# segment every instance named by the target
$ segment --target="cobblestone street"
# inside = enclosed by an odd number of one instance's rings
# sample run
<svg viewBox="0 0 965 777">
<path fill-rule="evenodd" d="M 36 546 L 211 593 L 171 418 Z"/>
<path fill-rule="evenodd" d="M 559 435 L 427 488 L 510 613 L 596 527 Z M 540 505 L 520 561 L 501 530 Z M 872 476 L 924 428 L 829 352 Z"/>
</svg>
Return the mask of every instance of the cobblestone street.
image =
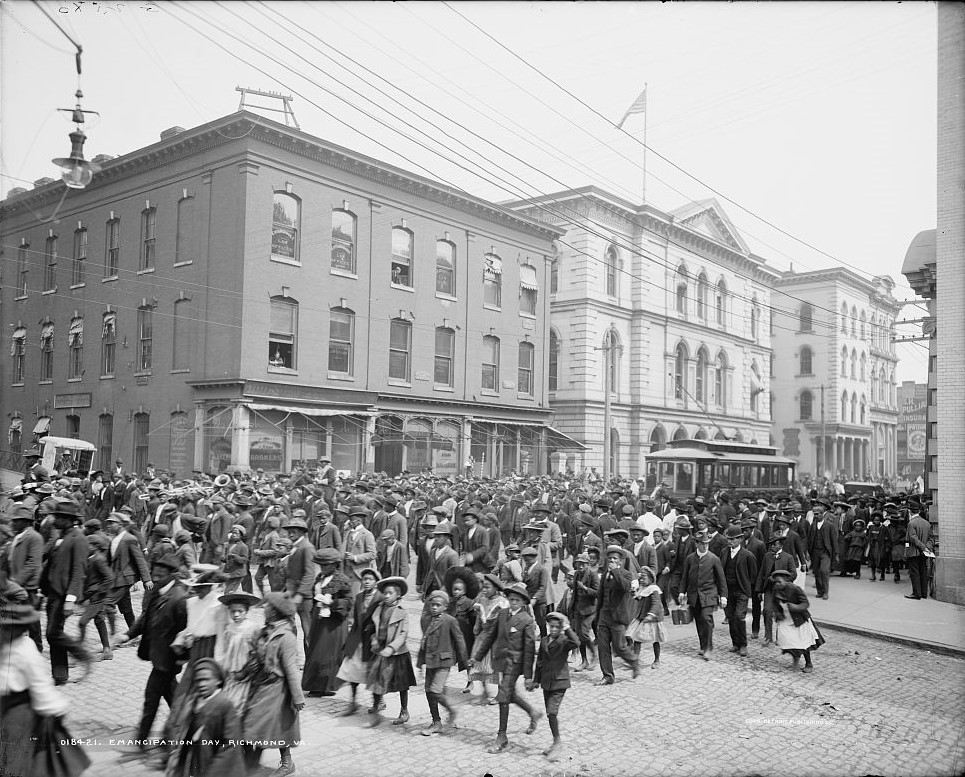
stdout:
<svg viewBox="0 0 965 777">
<path fill-rule="evenodd" d="M 497 728 L 497 708 L 462 705 L 455 734 L 425 738 L 417 733 L 430 720 L 421 686 L 410 695 L 411 723 L 401 728 L 388 723 L 398 713 L 398 695 L 389 695 L 385 723 L 377 730 L 367 728 L 367 716 L 337 717 L 346 705 L 347 690 L 330 699 L 310 699 L 302 716 L 303 744 L 293 752 L 299 775 L 570 775 L 636 775 L 646 773 L 700 775 L 954 775 L 965 770 L 965 720 L 962 715 L 965 661 L 858 635 L 826 632 L 828 643 L 815 654 L 815 673 L 808 675 L 790 671 L 790 658 L 753 641 L 747 659 L 728 653 L 729 642 L 718 612 L 714 661 L 700 660 L 693 626 L 670 627 L 671 641 L 664 646 L 659 670 L 644 669 L 638 681 L 618 667 L 616 685 L 594 688 L 599 672 L 575 674 L 560 715 L 565 757 L 552 765 L 540 754 L 551 742 L 545 721 L 533 736 L 524 736 L 525 716 L 514 706 L 510 713 L 510 748 L 499 755 L 487 755 L 485 747 Z M 87 682 L 65 686 L 73 702 L 67 725 L 74 737 L 91 739 L 92 776 L 159 774 L 140 763 L 120 763 L 115 741 L 131 737 L 139 715 L 149 664 L 137 660 L 135 648 L 116 650 L 114 662 L 97 664 Z M 258 777 L 267 777 L 277 762 L 277 752 L 267 751 Z M 451 677 L 449 696 L 461 700 L 464 675 Z M 407 601 L 411 623 L 417 624 L 418 602 Z M 527 697 L 541 709 L 543 699 L 537 690 Z M 154 733 L 166 711 L 163 704 Z"/>
</svg>

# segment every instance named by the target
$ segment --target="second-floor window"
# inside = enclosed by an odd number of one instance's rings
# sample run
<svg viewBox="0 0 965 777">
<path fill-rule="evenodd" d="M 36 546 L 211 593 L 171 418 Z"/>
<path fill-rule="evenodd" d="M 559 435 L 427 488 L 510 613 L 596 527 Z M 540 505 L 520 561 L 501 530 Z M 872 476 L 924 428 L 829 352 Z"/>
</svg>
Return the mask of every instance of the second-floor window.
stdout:
<svg viewBox="0 0 965 777">
<path fill-rule="evenodd" d="M 440 327 L 435 330 L 434 382 L 436 386 L 453 387 L 453 369 L 455 333 L 452 329 L 445 327 Z"/>
<path fill-rule="evenodd" d="M 40 347 L 41 345 L 40 377 L 40 381 L 51 381 L 53 376 L 54 331 L 54 323 L 47 322 L 42 325 Z"/>
<path fill-rule="evenodd" d="M 410 322 L 394 318 L 390 323 L 389 368 L 389 379 L 410 382 L 410 374 L 411 332 L 412 328 Z"/>
<path fill-rule="evenodd" d="M 22 327 L 17 327 L 12 335 L 11 348 L 12 366 L 11 375 L 12 383 L 18 385 L 24 383 L 25 375 L 26 334 L 26 328 Z"/>
<path fill-rule="evenodd" d="M 353 372 L 354 313 L 350 310 L 337 308 L 330 311 L 330 331 L 329 344 L 328 371 L 351 377 Z"/>
<path fill-rule="evenodd" d="M 500 342 L 498 338 L 494 336 L 484 336 L 483 341 L 481 383 L 482 389 L 493 391 L 498 391 L 499 387 L 499 366 Z"/>
<path fill-rule="evenodd" d="M 535 316 L 537 308 L 538 289 L 536 269 L 531 265 L 525 264 L 520 266 L 520 314 Z"/>
<path fill-rule="evenodd" d="M 71 379 L 77 379 L 82 377 L 83 373 L 83 338 L 84 322 L 83 318 L 75 318 L 71 322 L 68 334 L 68 347 L 69 351 L 68 368 L 68 377 Z"/>
<path fill-rule="evenodd" d="M 153 309 L 149 307 L 138 308 L 137 319 L 138 342 L 137 349 L 137 370 L 142 371 L 152 370 L 153 361 Z"/>
<path fill-rule="evenodd" d="M 294 299 L 287 297 L 275 297 L 270 300 L 270 316 L 268 344 L 268 363 L 271 368 L 296 369 L 296 361 L 297 351 L 296 347 L 298 312 L 298 304 Z"/>
<path fill-rule="evenodd" d="M 117 317 L 115 312 L 104 314 L 102 325 L 101 356 L 101 375 L 106 377 L 114 375 L 115 367 L 116 343 L 117 329 Z"/>
<path fill-rule="evenodd" d="M 500 258 L 494 254 L 485 254 L 484 259 L 483 288 L 483 297 L 484 305 L 491 307 L 497 308 L 501 307 L 502 269 L 502 262 Z"/>
<path fill-rule="evenodd" d="M 16 297 L 22 297 L 27 296 L 29 265 L 29 245 L 25 243 L 18 247 L 16 290 Z"/>
<path fill-rule="evenodd" d="M 523 342 L 519 344 L 518 363 L 518 379 L 517 381 L 518 393 L 531 396 L 534 394 L 534 378 L 535 356 L 535 349 L 533 343 Z"/>
</svg>

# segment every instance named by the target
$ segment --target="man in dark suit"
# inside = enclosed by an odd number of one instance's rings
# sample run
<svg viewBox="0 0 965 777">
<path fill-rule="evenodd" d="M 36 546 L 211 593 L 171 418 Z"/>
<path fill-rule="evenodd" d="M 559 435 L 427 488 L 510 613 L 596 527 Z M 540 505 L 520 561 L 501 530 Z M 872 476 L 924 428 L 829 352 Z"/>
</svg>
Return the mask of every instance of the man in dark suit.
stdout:
<svg viewBox="0 0 965 777">
<path fill-rule="evenodd" d="M 40 589 L 47 598 L 46 610 L 47 618 L 46 636 L 50 651 L 52 674 L 56 686 L 68 683 L 68 653 L 84 663 L 86 671 L 92 658 L 81 642 L 68 636 L 64 629 L 66 618 L 72 614 L 78 600 L 83 598 L 87 561 L 89 554 L 88 542 L 79 525 L 83 517 L 74 502 L 68 499 L 54 499 L 51 510 L 54 526 L 61 536 L 48 546 L 46 561 L 40 580 Z"/>
<path fill-rule="evenodd" d="M 649 567 L 656 572 L 654 574 L 659 574 L 656 549 L 645 538 L 649 535 L 649 531 L 641 525 L 637 524 L 629 528 L 631 543 L 630 551 L 633 555 L 639 569 L 645 567 Z"/>
<path fill-rule="evenodd" d="M 765 554 L 755 582 L 755 590 L 762 599 L 765 635 L 762 645 L 766 647 L 773 643 L 773 623 L 776 606 L 771 575 L 774 571 L 783 570 L 795 575 L 798 567 L 792 554 L 784 552 L 782 538 L 778 535 L 771 535 L 768 550 Z"/>
<path fill-rule="evenodd" d="M 495 564 L 495 557 L 490 554 L 491 543 L 489 530 L 479 525 L 479 508 L 469 507 L 463 515 L 464 526 L 461 535 L 461 548 L 463 556 L 463 563 L 475 572 L 488 573 Z"/>
<path fill-rule="evenodd" d="M 757 562 L 753 554 L 743 547 L 743 533 L 738 525 L 727 527 L 725 535 L 729 547 L 725 550 L 722 564 L 727 590 L 727 602 L 725 613 L 732 642 L 731 652 L 736 652 L 743 656 L 747 656 L 747 638 L 746 623 L 747 605 L 752 596 L 757 574 Z"/>
<path fill-rule="evenodd" d="M 30 508 L 18 504 L 9 513 L 11 525 L 15 534 L 8 547 L 4 561 L 8 578 L 25 589 L 30 605 L 37 608 L 38 597 L 43 561 L 43 538 L 33 527 L 34 514 Z M 41 628 L 39 618 L 28 625 L 28 634 L 42 652 Z"/>
<path fill-rule="evenodd" d="M 931 527 L 929 521 L 920 514 L 923 508 L 920 499 L 916 496 L 911 496 L 907 502 L 910 514 L 906 537 L 905 557 L 912 585 L 912 593 L 904 598 L 913 599 L 926 599 L 928 595 L 928 559 L 925 555 L 930 537 Z"/>
<path fill-rule="evenodd" d="M 714 611 L 719 603 L 726 608 L 727 604 L 727 588 L 723 570 L 720 560 L 708 550 L 710 539 L 706 531 L 700 531 L 694 538 L 696 545 L 696 552 L 685 558 L 681 579 L 680 604 L 688 604 L 696 626 L 700 647 L 700 656 L 705 660 L 710 661 L 713 647 Z"/>
<path fill-rule="evenodd" d="M 186 591 L 177 578 L 180 562 L 176 556 L 170 555 L 156 561 L 151 569 L 151 577 L 154 584 L 147 594 L 139 617 L 130 630 L 117 638 L 118 644 L 141 636 L 137 653 L 139 659 L 152 662 L 152 669 L 145 688 L 143 710 L 137 732 L 138 750 L 146 749 L 145 741 L 149 737 L 161 699 L 165 700 L 170 708 L 177 685 L 177 678 L 181 665 L 171 645 L 178 633 L 184 629 L 187 622 Z"/>
<path fill-rule="evenodd" d="M 112 571 L 113 579 L 110 590 L 105 600 L 111 630 L 114 630 L 115 607 L 120 611 L 129 630 L 133 625 L 135 620 L 130 593 L 131 587 L 138 581 L 142 582 L 148 592 L 153 585 L 147 562 L 139 542 L 128 530 L 132 520 L 124 513 L 115 512 L 106 517 L 105 528 L 109 538 L 108 561 Z"/>
<path fill-rule="evenodd" d="M 632 619 L 633 593 L 631 586 L 635 576 L 624 566 L 628 561 L 626 549 L 613 545 L 606 548 L 606 569 L 601 576 L 597 601 L 596 624 L 600 668 L 604 676 L 595 685 L 610 685 L 615 681 L 612 658 L 614 652 L 627 663 L 635 680 L 639 673 L 639 662 L 628 647 L 625 635 L 627 626 Z"/>
<path fill-rule="evenodd" d="M 584 506 L 588 508 L 588 505 L 581 505 L 579 517 L 580 533 L 575 544 L 576 554 L 586 553 L 589 547 L 596 547 L 602 550 L 603 545 L 602 538 L 595 531 L 597 523 L 588 510 L 583 510 Z"/>
<path fill-rule="evenodd" d="M 286 562 L 286 592 L 297 609 L 305 649 L 307 652 L 311 621 L 311 610 L 313 602 L 315 575 L 317 571 L 313 561 L 315 549 L 307 537 L 308 527 L 303 518 L 293 516 L 282 523 L 292 541 L 292 546 Z"/>
<path fill-rule="evenodd" d="M 740 525 L 743 535 L 743 546 L 754 556 L 757 570 L 761 567 L 767 551 L 766 543 L 755 536 L 756 524 L 753 518 L 748 518 L 741 521 Z M 752 627 L 751 638 L 756 640 L 759 636 L 762 610 L 762 602 L 761 593 L 753 584 L 751 601 L 752 609 Z M 751 582 L 756 585 L 756 578 Z"/>
<path fill-rule="evenodd" d="M 485 629 L 476 640 L 469 663 L 471 669 L 491 648 L 493 670 L 499 673 L 500 678 L 496 700 L 499 706 L 499 729 L 495 740 L 488 748 L 488 753 L 499 753 L 509 745 L 507 736 L 509 704 L 515 704 L 528 714 L 530 721 L 526 734 L 534 733 L 541 715 L 516 692 L 516 686 L 520 675 L 528 682 L 533 678 L 535 651 L 535 622 L 524 606 L 530 601 L 524 584 L 518 583 L 503 588 L 503 592 L 509 603 L 508 608 L 500 609 L 496 617 L 489 621 Z"/>
<path fill-rule="evenodd" d="M 829 577 L 838 552 L 838 531 L 833 520 L 828 517 L 827 511 L 829 506 L 825 500 L 814 500 L 813 509 L 815 517 L 807 543 L 807 548 L 814 574 L 817 595 L 823 599 L 828 600 Z"/>
</svg>

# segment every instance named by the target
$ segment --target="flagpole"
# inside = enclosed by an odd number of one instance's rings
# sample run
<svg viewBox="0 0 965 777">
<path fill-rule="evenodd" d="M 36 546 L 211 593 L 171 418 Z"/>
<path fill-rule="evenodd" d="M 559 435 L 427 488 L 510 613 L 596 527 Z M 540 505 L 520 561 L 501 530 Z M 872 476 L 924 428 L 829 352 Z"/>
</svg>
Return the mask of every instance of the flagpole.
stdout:
<svg viewBox="0 0 965 777">
<path fill-rule="evenodd" d="M 644 93 L 646 93 L 647 105 L 644 111 L 643 146 L 643 175 L 642 198 L 642 204 L 646 206 L 646 190 L 647 178 L 646 174 L 647 162 L 647 129 L 649 110 L 649 100 L 648 85 L 645 81 Z"/>
</svg>

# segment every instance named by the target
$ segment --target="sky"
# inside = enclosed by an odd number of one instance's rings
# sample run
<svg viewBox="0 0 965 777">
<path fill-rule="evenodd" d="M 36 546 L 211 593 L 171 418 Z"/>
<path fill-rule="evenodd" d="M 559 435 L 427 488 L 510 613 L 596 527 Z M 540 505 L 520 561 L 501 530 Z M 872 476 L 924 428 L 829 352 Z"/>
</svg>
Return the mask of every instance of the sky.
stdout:
<svg viewBox="0 0 965 777">
<path fill-rule="evenodd" d="M 898 299 L 915 298 L 900 270 L 906 249 L 917 232 L 936 226 L 936 8 L 933 3 L 837 2 L 756 3 L 248 2 L 41 2 L 58 27 L 29 0 L 0 0 L 0 194 L 57 172 L 49 160 L 69 153 L 69 114 L 78 84 L 71 38 L 83 47 L 83 108 L 99 111 L 87 122 L 85 156 L 120 155 L 153 143 L 168 126 L 194 127 L 239 109 L 238 85 L 290 94 L 301 130 L 488 199 L 504 201 L 593 184 L 635 203 L 645 200 L 664 211 L 714 196 L 754 252 L 776 268 L 802 270 L 844 265 L 866 278 L 885 273 L 896 281 Z M 924 382 L 928 370 L 925 343 L 899 345 L 899 379 Z M 647 111 L 628 118 L 621 132 L 614 126 L 646 86 Z M 899 318 L 922 318 L 923 309 L 909 304 Z M 921 334 L 916 325 L 905 325 L 899 336 Z"/>
</svg>

